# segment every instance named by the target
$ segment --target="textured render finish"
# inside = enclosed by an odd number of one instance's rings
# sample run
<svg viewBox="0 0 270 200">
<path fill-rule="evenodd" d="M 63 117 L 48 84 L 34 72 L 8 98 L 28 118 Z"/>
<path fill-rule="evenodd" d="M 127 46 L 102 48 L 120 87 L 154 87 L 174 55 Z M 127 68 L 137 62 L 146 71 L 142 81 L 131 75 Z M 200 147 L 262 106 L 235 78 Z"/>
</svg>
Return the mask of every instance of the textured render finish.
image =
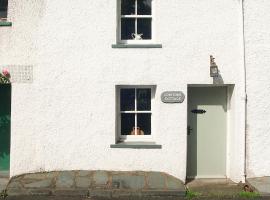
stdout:
<svg viewBox="0 0 270 200">
<path fill-rule="evenodd" d="M 248 169 L 247 173 L 248 177 L 270 176 L 270 161 L 269 157 L 270 153 L 270 139 L 269 135 L 270 131 L 270 125 L 269 121 L 270 117 L 270 100 L 269 102 L 270 94 L 270 80 L 269 82 L 270 72 L 269 64 L 270 62 L 270 29 L 269 25 L 270 15 L 269 11 L 270 7 L 270 2 L 266 0 L 259 1 L 245 0 L 245 31 L 246 51 L 247 83 L 248 103 L 247 112 L 248 116 L 247 121 L 248 126 L 247 127 L 247 153 L 248 157 L 247 168 Z"/>
<path fill-rule="evenodd" d="M 182 91 L 186 96 L 188 84 L 212 84 L 213 80 L 209 75 L 209 55 L 214 54 L 225 84 L 235 84 L 233 96 L 235 126 L 230 134 L 234 136 L 228 156 L 228 176 L 237 182 L 243 180 L 244 116 L 243 67 L 241 17 L 241 2 L 234 0 L 207 0 L 203 1 L 191 0 L 170 0 L 170 3 L 162 0 L 155 0 L 155 29 L 156 43 L 162 44 L 162 48 L 150 49 L 115 49 L 110 46 L 116 42 L 116 2 L 111 0 L 101 0 L 95 1 L 83 0 L 76 2 L 61 0 L 56 1 L 10 0 L 9 19 L 12 23 L 12 27 L 0 27 L 0 65 L 33 65 L 33 84 L 12 84 L 12 119 L 11 172 L 12 176 L 28 172 L 81 169 L 86 170 L 117 170 L 130 171 L 134 170 L 153 171 L 163 171 L 185 181 L 186 173 L 186 153 L 187 99 L 181 104 L 165 104 L 160 101 L 160 94 L 165 91 Z M 161 145 L 163 149 L 114 149 L 109 146 L 115 143 L 115 84 L 158 85 L 152 107 L 152 125 L 153 141 Z"/>
</svg>

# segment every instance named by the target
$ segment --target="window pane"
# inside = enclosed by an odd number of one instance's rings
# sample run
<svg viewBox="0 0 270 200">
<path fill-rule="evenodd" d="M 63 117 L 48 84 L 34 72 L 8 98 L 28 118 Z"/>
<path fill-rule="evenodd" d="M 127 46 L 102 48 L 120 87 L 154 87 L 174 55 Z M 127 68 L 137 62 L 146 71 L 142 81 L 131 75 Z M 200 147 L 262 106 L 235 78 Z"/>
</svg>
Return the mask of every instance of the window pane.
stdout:
<svg viewBox="0 0 270 200">
<path fill-rule="evenodd" d="M 138 0 L 138 6 L 137 10 L 138 8 L 137 13 L 139 15 L 151 15 L 152 0 Z"/>
<path fill-rule="evenodd" d="M 121 15 L 134 15 L 135 13 L 135 0 L 121 0 Z"/>
<path fill-rule="evenodd" d="M 133 33 L 135 33 L 135 19 L 129 18 L 122 18 L 121 21 L 121 39 L 124 40 L 133 39 L 132 36 Z"/>
<path fill-rule="evenodd" d="M 140 134 L 143 135 L 151 135 L 151 115 L 150 113 L 148 114 L 137 114 L 137 130 L 140 129 Z"/>
<path fill-rule="evenodd" d="M 138 34 L 143 34 L 142 37 L 142 39 L 150 39 L 152 38 L 152 34 L 151 29 L 152 19 L 146 18 L 140 18 L 140 20 L 139 18 L 137 22 L 138 26 L 137 28 L 138 30 Z"/>
<path fill-rule="evenodd" d="M 137 89 L 137 110 L 140 111 L 150 111 L 151 109 L 151 89 Z"/>
<path fill-rule="evenodd" d="M 130 114 L 122 113 L 121 116 L 121 135 L 131 135 L 135 132 L 132 130 L 135 130 L 135 114 Z"/>
<path fill-rule="evenodd" d="M 8 0 L 0 0 L 0 18 L 6 18 L 7 16 L 7 12 Z"/>
<path fill-rule="evenodd" d="M 121 89 L 120 94 L 120 107 L 121 111 L 134 111 L 135 109 L 135 89 Z"/>
</svg>

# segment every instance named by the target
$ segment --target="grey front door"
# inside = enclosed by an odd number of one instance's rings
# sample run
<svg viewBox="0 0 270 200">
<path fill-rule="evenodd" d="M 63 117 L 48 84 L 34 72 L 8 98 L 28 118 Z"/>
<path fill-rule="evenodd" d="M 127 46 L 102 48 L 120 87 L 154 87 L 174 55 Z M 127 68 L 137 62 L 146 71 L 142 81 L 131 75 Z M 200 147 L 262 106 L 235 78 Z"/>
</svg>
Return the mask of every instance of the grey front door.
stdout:
<svg viewBox="0 0 270 200">
<path fill-rule="evenodd" d="M 190 87 L 188 90 L 188 128 L 187 132 L 188 136 L 187 174 L 187 178 L 218 178 L 226 176 L 226 138 L 227 116 L 227 87 Z"/>
</svg>

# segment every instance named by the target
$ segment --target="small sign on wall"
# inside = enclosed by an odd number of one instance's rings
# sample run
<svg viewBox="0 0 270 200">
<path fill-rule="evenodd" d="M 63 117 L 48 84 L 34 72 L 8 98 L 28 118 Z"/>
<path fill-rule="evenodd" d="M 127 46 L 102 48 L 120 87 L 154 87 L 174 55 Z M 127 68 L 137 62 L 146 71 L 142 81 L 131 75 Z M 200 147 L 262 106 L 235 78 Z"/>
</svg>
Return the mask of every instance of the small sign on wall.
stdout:
<svg viewBox="0 0 270 200">
<path fill-rule="evenodd" d="M 182 103 L 184 101 L 185 97 L 184 93 L 180 91 L 166 91 L 162 93 L 161 96 L 161 101 L 164 103 Z"/>
</svg>

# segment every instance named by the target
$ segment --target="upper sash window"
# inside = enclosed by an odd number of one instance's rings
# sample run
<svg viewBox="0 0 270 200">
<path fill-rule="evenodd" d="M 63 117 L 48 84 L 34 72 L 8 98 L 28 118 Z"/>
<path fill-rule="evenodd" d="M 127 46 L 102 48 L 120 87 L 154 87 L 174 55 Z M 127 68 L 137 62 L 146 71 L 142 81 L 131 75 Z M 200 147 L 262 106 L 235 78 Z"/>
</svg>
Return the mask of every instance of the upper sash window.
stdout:
<svg viewBox="0 0 270 200">
<path fill-rule="evenodd" d="M 152 2 L 154 0 L 120 0 L 120 6 L 119 13 L 120 11 L 119 20 L 119 37 L 121 42 L 125 42 L 127 43 L 131 41 L 136 41 L 136 43 L 140 41 L 151 41 L 153 37 L 152 30 L 152 13 L 153 15 Z"/>
</svg>

